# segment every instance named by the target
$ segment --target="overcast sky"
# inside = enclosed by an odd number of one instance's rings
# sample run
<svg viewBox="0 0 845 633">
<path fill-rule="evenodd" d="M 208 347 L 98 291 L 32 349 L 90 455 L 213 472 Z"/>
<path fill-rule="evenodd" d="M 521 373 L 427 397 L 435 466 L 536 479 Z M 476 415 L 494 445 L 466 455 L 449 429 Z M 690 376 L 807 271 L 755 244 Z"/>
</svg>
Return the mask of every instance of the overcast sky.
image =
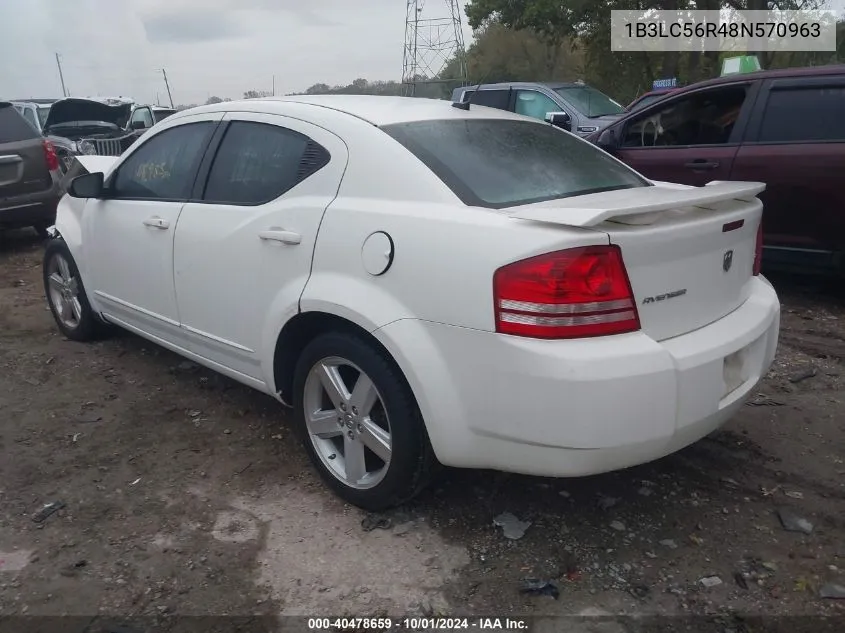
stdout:
<svg viewBox="0 0 845 633">
<path fill-rule="evenodd" d="M 406 0 L 0 0 L 0 98 L 59 97 L 61 90 L 54 52 L 60 52 L 66 85 L 72 95 L 129 96 L 139 101 L 168 101 L 160 68 L 166 68 L 175 104 L 203 103 L 209 96 L 240 98 L 245 90 L 271 90 L 274 74 L 276 95 L 303 90 L 316 83 L 347 84 L 360 76 L 369 80 L 401 78 Z M 426 0 L 427 17 L 441 17 L 445 12 L 446 0 Z M 831 0 L 832 5 L 842 10 L 845 0 Z M 463 15 L 466 42 L 472 36 Z"/>
<path fill-rule="evenodd" d="M 276 95 L 303 90 L 316 83 L 347 84 L 356 79 L 399 79 L 401 75 L 406 1 L 402 0 L 1 0 L 0 9 L 0 98 L 47 97 L 62 96 L 54 52 L 60 53 L 66 84 L 72 95 L 130 96 L 140 101 L 168 100 L 160 68 L 166 68 L 175 103 L 202 103 L 211 95 L 240 98 L 245 90 L 270 90 L 275 73 Z M 446 7 L 445 0 L 427 0 L 426 12 L 432 17 L 443 17 Z M 464 23 L 467 43 L 472 32 Z"/>
</svg>

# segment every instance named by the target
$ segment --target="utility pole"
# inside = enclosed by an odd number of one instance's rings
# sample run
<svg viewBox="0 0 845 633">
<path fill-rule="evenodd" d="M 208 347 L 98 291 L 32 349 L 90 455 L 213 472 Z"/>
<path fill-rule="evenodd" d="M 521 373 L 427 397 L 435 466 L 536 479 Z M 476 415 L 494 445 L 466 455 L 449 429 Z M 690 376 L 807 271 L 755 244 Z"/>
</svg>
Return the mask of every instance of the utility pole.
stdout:
<svg viewBox="0 0 845 633">
<path fill-rule="evenodd" d="M 272 96 L 275 96 L 275 75 L 273 75 L 272 78 Z"/>
<path fill-rule="evenodd" d="M 69 96 L 68 95 L 65 85 L 60 59 L 58 52 L 55 52 L 55 56 L 61 83 L 63 95 L 65 97 Z"/>
<path fill-rule="evenodd" d="M 174 107 L 171 91 L 169 85 L 165 69 L 163 68 L 161 69 L 166 86 L 171 107 L 172 110 Z"/>
</svg>

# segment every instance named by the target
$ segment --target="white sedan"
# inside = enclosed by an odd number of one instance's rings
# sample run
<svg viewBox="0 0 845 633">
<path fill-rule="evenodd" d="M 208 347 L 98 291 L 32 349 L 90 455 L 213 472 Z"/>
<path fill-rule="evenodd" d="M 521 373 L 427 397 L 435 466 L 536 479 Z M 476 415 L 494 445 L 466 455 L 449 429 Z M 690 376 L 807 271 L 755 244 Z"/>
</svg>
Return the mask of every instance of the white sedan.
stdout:
<svg viewBox="0 0 845 633">
<path fill-rule="evenodd" d="M 781 310 L 775 290 L 759 273 L 762 183 L 717 182 L 698 188 L 651 182 L 596 147 L 549 124 L 484 107 L 458 108 L 445 101 L 365 96 L 302 97 L 218 103 L 174 115 L 156 125 L 121 157 L 79 157 L 91 173 L 75 178 L 60 205 L 44 261 L 44 287 L 58 327 L 68 338 L 84 342 L 117 325 L 293 406 L 305 448 L 322 476 L 343 498 L 364 508 L 379 509 L 408 500 L 424 486 L 436 463 L 549 476 L 580 476 L 632 466 L 670 454 L 713 431 L 734 415 L 774 360 Z"/>
</svg>

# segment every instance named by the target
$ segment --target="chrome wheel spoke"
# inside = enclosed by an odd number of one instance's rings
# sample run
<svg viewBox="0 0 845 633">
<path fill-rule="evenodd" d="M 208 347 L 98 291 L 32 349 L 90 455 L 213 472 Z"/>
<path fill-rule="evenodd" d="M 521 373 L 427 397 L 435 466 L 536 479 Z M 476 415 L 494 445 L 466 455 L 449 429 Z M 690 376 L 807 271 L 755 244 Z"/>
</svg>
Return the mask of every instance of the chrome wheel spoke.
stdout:
<svg viewBox="0 0 845 633">
<path fill-rule="evenodd" d="M 82 307 L 78 297 L 74 296 L 70 301 L 71 308 L 73 313 L 73 315 L 77 322 L 81 321 L 82 315 Z"/>
<path fill-rule="evenodd" d="M 385 464 L 389 462 L 391 454 L 391 439 L 390 434 L 380 427 L 368 417 L 361 422 L 360 439 L 364 445 L 379 457 Z"/>
<path fill-rule="evenodd" d="M 69 321 L 72 316 L 72 309 L 70 305 L 70 302 L 63 298 L 59 301 L 59 310 L 61 319 L 66 322 Z"/>
<path fill-rule="evenodd" d="M 307 423 L 310 433 L 322 439 L 328 439 L 342 435 L 342 430 L 338 425 L 338 413 L 333 410 L 321 410 L 309 413 L 307 419 Z"/>
<path fill-rule="evenodd" d="M 67 261 L 61 256 L 57 256 L 57 262 L 59 270 L 64 282 L 66 283 L 70 281 L 72 277 Z"/>
<path fill-rule="evenodd" d="M 64 288 L 64 281 L 59 273 L 54 272 L 49 275 L 48 279 L 48 283 L 51 288 L 52 289 L 60 293 Z"/>
<path fill-rule="evenodd" d="M 358 377 L 354 388 L 350 397 L 350 404 L 356 414 L 362 417 L 369 416 L 372 409 L 378 400 L 378 394 L 370 378 L 365 373 L 361 372 Z"/>
<path fill-rule="evenodd" d="M 342 405 L 345 405 L 349 398 L 349 394 L 345 384 L 340 374 L 338 366 L 329 364 L 322 362 L 319 368 L 319 375 L 322 386 L 336 408 L 340 410 Z"/>
<path fill-rule="evenodd" d="M 347 435 L 344 440 L 344 457 L 345 473 L 347 481 L 352 484 L 357 484 L 366 474 L 366 467 L 364 445 L 359 441 L 352 439 Z"/>
</svg>

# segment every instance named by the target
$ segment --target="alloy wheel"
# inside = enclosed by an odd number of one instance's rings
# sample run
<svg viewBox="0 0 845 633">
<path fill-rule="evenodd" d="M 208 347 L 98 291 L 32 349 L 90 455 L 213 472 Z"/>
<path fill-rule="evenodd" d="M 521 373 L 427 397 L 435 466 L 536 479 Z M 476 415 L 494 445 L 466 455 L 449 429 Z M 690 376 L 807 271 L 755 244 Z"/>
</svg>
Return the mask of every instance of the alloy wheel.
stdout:
<svg viewBox="0 0 845 633">
<path fill-rule="evenodd" d="M 327 357 L 314 364 L 306 378 L 303 397 L 305 423 L 310 440 L 319 458 L 333 476 L 349 487 L 362 490 L 374 487 L 384 479 L 390 464 L 392 449 L 390 424 L 382 397 L 370 377 L 351 361 L 338 357 Z"/>
</svg>

